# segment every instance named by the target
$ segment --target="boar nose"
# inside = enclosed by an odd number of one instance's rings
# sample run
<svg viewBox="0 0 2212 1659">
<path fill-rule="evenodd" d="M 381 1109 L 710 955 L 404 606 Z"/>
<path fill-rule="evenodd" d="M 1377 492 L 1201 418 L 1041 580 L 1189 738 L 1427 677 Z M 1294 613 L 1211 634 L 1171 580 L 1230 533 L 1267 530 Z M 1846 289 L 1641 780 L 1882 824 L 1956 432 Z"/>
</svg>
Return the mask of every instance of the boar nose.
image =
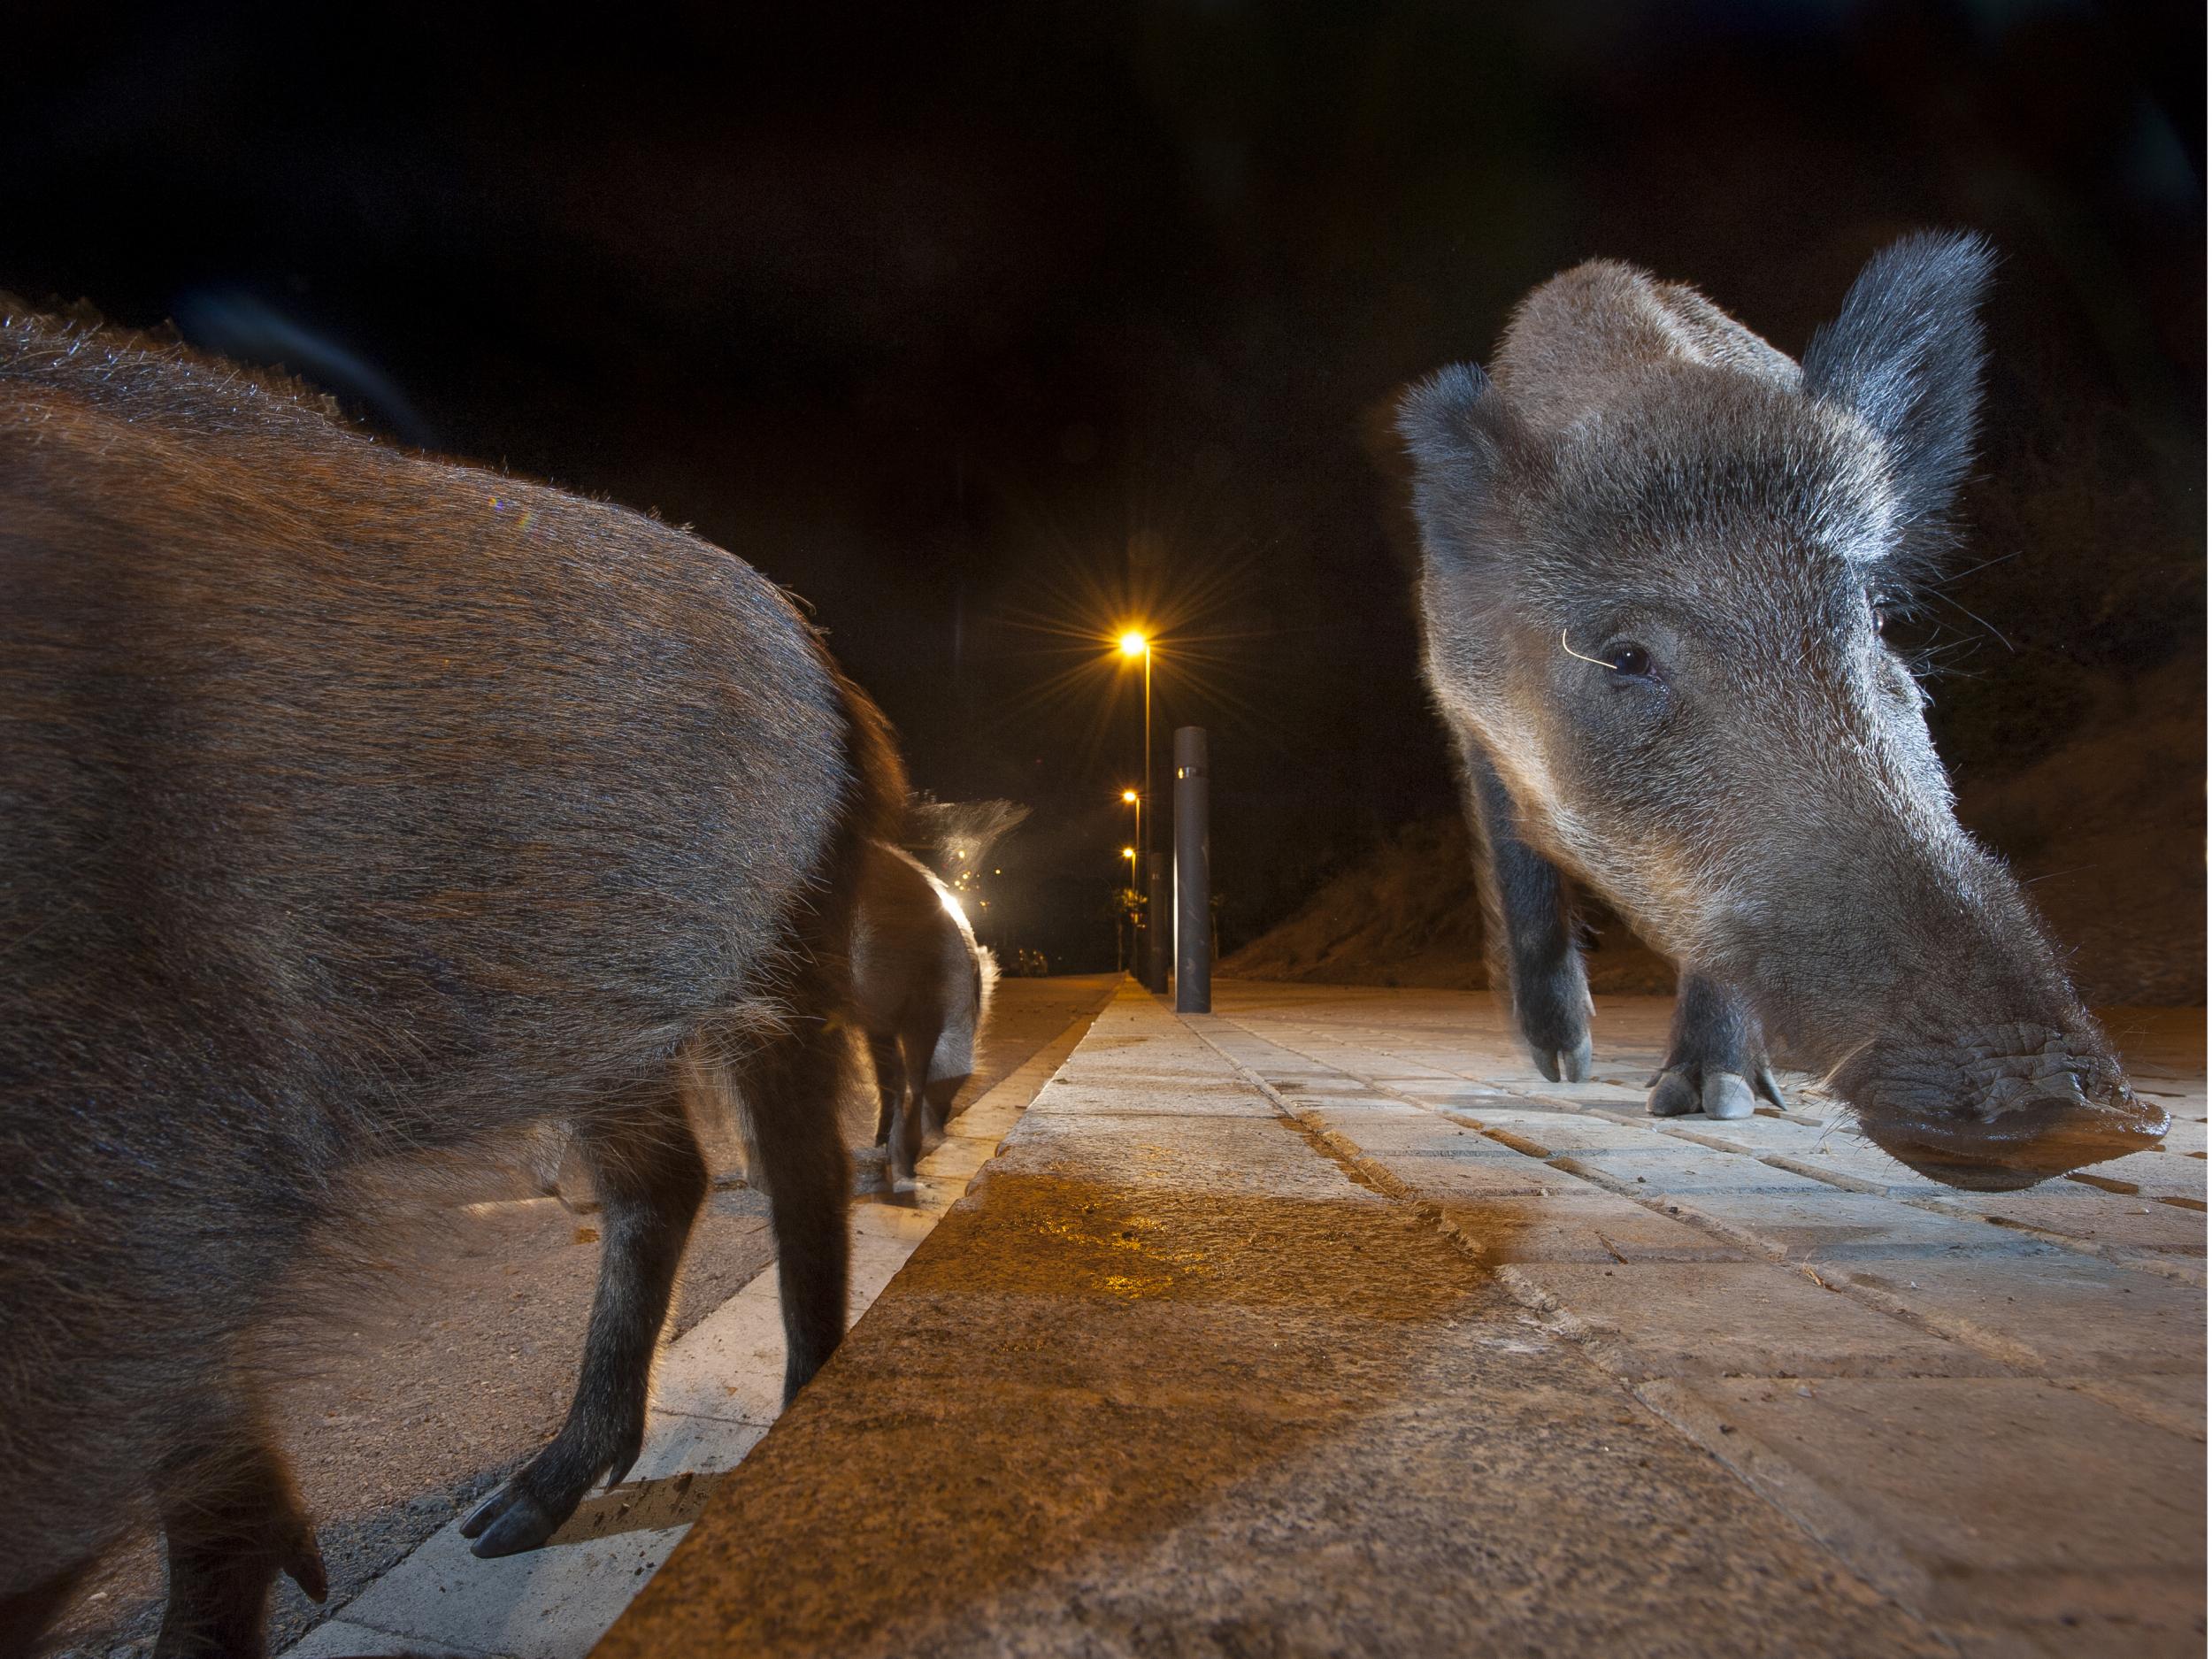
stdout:
<svg viewBox="0 0 2212 1659">
<path fill-rule="evenodd" d="M 1863 1113 L 1863 1127 L 1878 1145 L 1918 1172 L 1950 1186 L 1975 1191 L 2009 1191 L 2155 1146 L 2170 1127 L 2170 1114 L 2118 1081 L 2100 1079 L 2085 1091 L 2078 1075 L 2060 1079 L 2006 1079 L 1991 1090 L 1982 1110 L 1948 1112 Z"/>
</svg>

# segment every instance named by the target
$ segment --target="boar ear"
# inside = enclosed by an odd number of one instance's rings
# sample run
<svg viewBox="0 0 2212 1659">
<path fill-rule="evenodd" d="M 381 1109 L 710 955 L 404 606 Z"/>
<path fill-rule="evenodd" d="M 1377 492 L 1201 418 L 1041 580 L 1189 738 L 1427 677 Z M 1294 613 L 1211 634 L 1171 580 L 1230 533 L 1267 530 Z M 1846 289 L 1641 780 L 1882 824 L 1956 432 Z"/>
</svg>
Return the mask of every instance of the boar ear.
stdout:
<svg viewBox="0 0 2212 1659">
<path fill-rule="evenodd" d="M 1904 238 L 1877 254 L 1854 281 L 1837 319 L 1816 331 L 1802 358 L 1806 391 L 1855 412 L 1882 438 L 1889 451 L 1898 498 L 1896 520 L 1901 545 L 1910 553 L 1941 539 L 1944 520 L 1969 462 L 1974 438 L 1985 349 L 1977 308 L 1993 265 L 1993 251 L 1982 237 L 1970 234 L 1923 233 Z"/>
<path fill-rule="evenodd" d="M 1459 364 L 1439 371 L 1405 391 L 1398 406 L 1397 426 L 1413 464 L 1413 504 L 1427 557 L 1439 562 L 1463 563 L 1474 554 L 1485 505 L 1491 496 L 1502 463 L 1501 425 L 1504 418 L 1501 396 L 1477 366 Z"/>
</svg>

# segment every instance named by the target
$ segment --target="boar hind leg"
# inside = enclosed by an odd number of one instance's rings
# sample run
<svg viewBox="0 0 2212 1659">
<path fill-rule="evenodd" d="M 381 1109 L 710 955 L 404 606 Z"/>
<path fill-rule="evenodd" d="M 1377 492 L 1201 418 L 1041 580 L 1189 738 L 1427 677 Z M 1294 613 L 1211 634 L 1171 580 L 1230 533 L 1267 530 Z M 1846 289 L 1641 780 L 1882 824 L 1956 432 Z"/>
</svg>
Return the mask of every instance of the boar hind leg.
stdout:
<svg viewBox="0 0 2212 1659">
<path fill-rule="evenodd" d="M 1770 1068 L 1763 1033 L 1744 998 L 1729 987 L 1697 973 L 1686 972 L 1681 976 L 1667 1056 L 1659 1073 L 1652 1079 L 1647 1110 L 1661 1117 L 1703 1112 L 1710 1118 L 1728 1119 L 1749 1118 L 1760 1095 L 1779 1107 L 1782 1102 Z"/>
<path fill-rule="evenodd" d="M 898 1102 L 907 1098 L 907 1064 L 898 1052 L 898 1038 L 880 1038 L 872 1030 L 867 1035 L 867 1056 L 876 1067 L 876 1146 L 892 1145 L 892 1126 L 898 1122 Z"/>
<path fill-rule="evenodd" d="M 208 1448 L 173 1461 L 161 1473 L 162 1517 L 168 1565 L 168 1598 L 155 1651 L 156 1659 L 200 1659 L 201 1655 L 257 1659 L 265 1654 L 267 1596 L 279 1571 L 287 1572 L 314 1601 L 325 1600 L 328 1586 L 315 1536 L 280 1455 L 257 1427 L 243 1427 L 210 1438 Z"/>
<path fill-rule="evenodd" d="M 926 1018 L 910 1023 L 900 1037 L 900 1046 L 904 1057 L 905 1087 L 890 1144 L 889 1170 L 895 1187 L 903 1182 L 910 1190 L 928 1128 L 926 1076 L 941 1031 L 938 1024 Z"/>
<path fill-rule="evenodd" d="M 467 1518 L 461 1529 L 479 1557 L 499 1556 L 536 1548 L 555 1532 L 603 1474 L 614 1485 L 626 1473 L 642 1445 L 655 1348 L 668 1311 L 675 1277 L 694 1219 L 709 1190 L 709 1173 L 671 1075 L 669 1080 L 579 1119 L 576 1141 L 603 1207 L 604 1245 L 578 1387 L 564 1426 L 552 1442 Z"/>
<path fill-rule="evenodd" d="M 1588 1025 L 1592 1008 L 1584 966 L 1573 941 L 1574 919 L 1569 887 L 1558 869 L 1519 838 L 1517 810 L 1487 758 L 1470 744 L 1463 751 L 1463 782 L 1470 824 L 1481 845 L 1476 868 L 1484 905 L 1492 986 L 1509 995 L 1514 1018 L 1539 1071 L 1548 1079 L 1580 1082 L 1589 1078 L 1592 1049 Z"/>
<path fill-rule="evenodd" d="M 906 1088 L 905 1068 L 895 1037 L 871 1033 L 867 1041 L 878 1088 L 879 1110 L 875 1144 L 883 1147 L 888 1143 Z"/>
<path fill-rule="evenodd" d="M 952 1113 L 952 1109 L 959 1092 L 968 1082 L 971 1073 L 959 1076 L 933 1079 L 925 1087 L 924 1092 L 927 1112 L 925 1128 L 942 1134 Z"/>
<path fill-rule="evenodd" d="M 834 1021 L 803 1015 L 746 1061 L 740 1080 L 772 1210 L 787 1344 L 785 1400 L 787 1405 L 835 1348 L 843 1335 L 849 1251 L 846 1215 L 851 1174 L 834 1112 L 849 1048 Z"/>
</svg>

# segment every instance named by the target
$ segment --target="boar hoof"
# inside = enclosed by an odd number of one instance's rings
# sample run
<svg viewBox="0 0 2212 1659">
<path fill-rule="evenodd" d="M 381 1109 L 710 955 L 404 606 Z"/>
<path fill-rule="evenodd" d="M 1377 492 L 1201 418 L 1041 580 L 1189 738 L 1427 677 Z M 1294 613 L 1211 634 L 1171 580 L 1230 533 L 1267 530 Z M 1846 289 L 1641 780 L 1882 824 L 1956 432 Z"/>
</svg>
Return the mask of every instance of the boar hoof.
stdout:
<svg viewBox="0 0 2212 1659">
<path fill-rule="evenodd" d="M 1647 1096 L 1647 1109 L 1649 1115 L 1663 1118 L 1693 1114 L 1702 1109 L 1702 1097 L 1686 1071 L 1678 1068 L 1663 1071 L 1655 1079 Z"/>
<path fill-rule="evenodd" d="M 1538 1070 L 1548 1081 L 1579 1083 L 1587 1081 L 1591 1072 L 1593 1049 L 1590 1038 L 1586 1032 L 1572 1048 L 1557 1050 L 1532 1045 L 1530 1052 Z"/>
<path fill-rule="evenodd" d="M 281 1564 L 282 1569 L 311 1601 L 319 1604 L 327 1601 L 328 1586 L 326 1572 L 317 1537 L 311 1526 L 302 1519 Z"/>
<path fill-rule="evenodd" d="M 1698 1070 L 1689 1066 L 1676 1066 L 1661 1072 L 1654 1080 L 1647 1102 L 1647 1113 L 1659 1118 L 1701 1113 L 1716 1120 L 1739 1120 L 1753 1116 L 1759 1094 L 1766 1094 L 1772 1086 L 1763 1073 L 1757 1087 L 1737 1073 L 1716 1070 L 1703 1073 L 1701 1085 Z"/>
<path fill-rule="evenodd" d="M 472 1553 L 480 1558 L 495 1558 L 534 1549 L 545 1542 L 559 1526 L 560 1519 L 549 1514 L 534 1498 L 510 1486 L 501 1488 L 463 1523 L 461 1535 L 472 1540 Z"/>
<path fill-rule="evenodd" d="M 1741 1076 L 1727 1072 L 1714 1072 L 1706 1078 L 1702 1091 L 1703 1110 L 1708 1118 L 1722 1120 L 1736 1120 L 1750 1118 L 1754 1113 L 1755 1102 L 1752 1087 Z"/>
</svg>

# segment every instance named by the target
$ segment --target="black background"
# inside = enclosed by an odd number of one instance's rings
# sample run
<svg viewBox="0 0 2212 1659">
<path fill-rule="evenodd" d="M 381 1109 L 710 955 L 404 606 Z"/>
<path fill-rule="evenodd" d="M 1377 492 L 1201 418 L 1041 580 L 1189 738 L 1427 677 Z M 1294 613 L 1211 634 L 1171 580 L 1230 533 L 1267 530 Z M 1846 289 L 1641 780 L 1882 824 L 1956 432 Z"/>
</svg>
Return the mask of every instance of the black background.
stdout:
<svg viewBox="0 0 2212 1659">
<path fill-rule="evenodd" d="M 917 783 L 945 797 L 1008 795 L 1035 810 L 1001 857 L 1000 942 L 1043 945 L 1069 967 L 1111 949 L 1104 907 L 1127 822 L 1116 794 L 1139 770 L 1134 680 L 1106 651 L 1125 618 L 1158 624 L 1157 755 L 1187 720 L 1214 733 L 1217 877 L 1233 945 L 1391 825 L 1450 809 L 1445 749 L 1417 684 L 1402 517 L 1383 426 L 1395 388 L 1445 360 L 1484 355 L 1519 293 L 1583 257 L 1617 256 L 1689 281 L 1793 352 L 1878 245 L 1917 225 L 1979 227 L 2000 245 L 1991 420 L 1963 565 L 1996 559 L 1952 588 L 1921 624 L 1954 677 L 1938 683 L 1938 734 L 1962 772 L 2032 761 L 2085 703 L 2081 686 L 2202 649 L 2204 14 L 2200 5 L 1740 4 L 1185 4 L 603 8 L 580 24 L 542 12 L 42 8 L 12 19 L 0 81 L 0 286 L 143 325 L 174 317 L 189 338 L 315 374 L 375 426 L 687 521 L 805 595 L 841 657 L 903 730 Z"/>
</svg>

